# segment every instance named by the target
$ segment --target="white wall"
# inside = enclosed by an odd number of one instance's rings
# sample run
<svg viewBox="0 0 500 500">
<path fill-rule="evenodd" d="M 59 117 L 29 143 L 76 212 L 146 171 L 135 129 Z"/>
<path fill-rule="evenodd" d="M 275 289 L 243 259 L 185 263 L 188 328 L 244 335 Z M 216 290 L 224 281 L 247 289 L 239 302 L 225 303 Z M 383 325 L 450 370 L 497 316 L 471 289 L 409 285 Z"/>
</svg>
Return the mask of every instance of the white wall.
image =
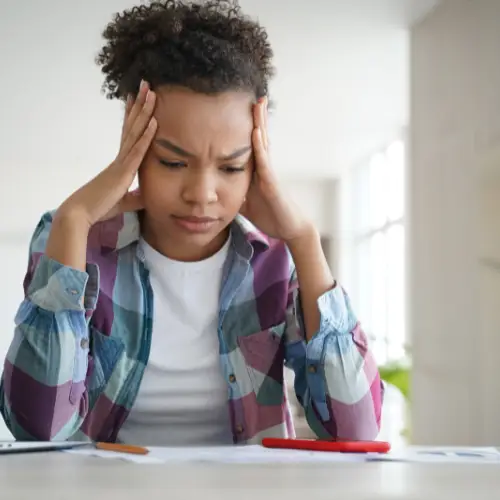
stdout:
<svg viewBox="0 0 500 500">
<path fill-rule="evenodd" d="M 500 258 L 499 232 L 500 192 L 493 175 L 500 167 L 500 66 L 498 56 L 500 44 L 500 3 L 496 0 L 449 0 L 443 2 L 431 15 L 413 28 L 411 35 L 411 159 L 409 181 L 409 217 L 410 331 L 413 349 L 412 426 L 414 442 L 433 444 L 500 444 L 500 394 L 497 387 L 500 374 L 500 274 L 481 265 L 480 258 L 486 256 Z"/>
</svg>

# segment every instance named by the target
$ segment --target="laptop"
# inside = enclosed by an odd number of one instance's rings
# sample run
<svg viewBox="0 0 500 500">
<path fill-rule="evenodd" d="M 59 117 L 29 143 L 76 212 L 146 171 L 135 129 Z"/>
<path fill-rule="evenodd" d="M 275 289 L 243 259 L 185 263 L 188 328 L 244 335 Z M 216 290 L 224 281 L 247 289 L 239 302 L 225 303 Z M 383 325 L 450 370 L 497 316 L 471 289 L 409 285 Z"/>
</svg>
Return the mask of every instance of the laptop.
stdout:
<svg viewBox="0 0 500 500">
<path fill-rule="evenodd" d="M 78 447 L 89 446 L 89 442 L 75 441 L 49 442 L 24 441 L 0 441 L 0 454 L 24 453 L 33 452 L 42 452 L 62 450 L 72 449 Z"/>
</svg>

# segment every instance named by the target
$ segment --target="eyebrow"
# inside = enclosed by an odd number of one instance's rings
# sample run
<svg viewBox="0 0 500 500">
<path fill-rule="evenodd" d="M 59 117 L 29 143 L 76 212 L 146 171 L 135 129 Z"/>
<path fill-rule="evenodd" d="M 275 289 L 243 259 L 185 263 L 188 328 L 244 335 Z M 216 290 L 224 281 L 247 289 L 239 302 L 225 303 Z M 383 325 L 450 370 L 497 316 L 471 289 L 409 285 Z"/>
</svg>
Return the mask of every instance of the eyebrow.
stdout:
<svg viewBox="0 0 500 500">
<path fill-rule="evenodd" d="M 188 158 L 192 158 L 196 156 L 192 153 L 188 152 L 166 139 L 159 138 L 155 140 L 158 145 L 171 151 L 179 155 Z M 232 153 L 226 156 L 219 158 L 219 160 L 228 161 L 236 159 L 240 157 L 251 150 L 253 148 L 250 146 L 246 146 L 236 150 Z"/>
</svg>

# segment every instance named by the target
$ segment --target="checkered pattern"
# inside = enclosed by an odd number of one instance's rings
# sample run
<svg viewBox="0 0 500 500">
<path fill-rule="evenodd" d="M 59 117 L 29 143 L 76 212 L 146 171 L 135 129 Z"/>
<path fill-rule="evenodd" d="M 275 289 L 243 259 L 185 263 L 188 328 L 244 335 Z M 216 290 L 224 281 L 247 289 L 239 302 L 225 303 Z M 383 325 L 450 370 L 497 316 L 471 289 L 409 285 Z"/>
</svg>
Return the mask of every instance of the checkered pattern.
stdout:
<svg viewBox="0 0 500 500">
<path fill-rule="evenodd" d="M 152 332 L 154 300 L 144 259 L 138 244 L 139 222 L 136 214 L 127 214 L 96 225 L 89 236 L 86 273 L 64 266 L 43 254 L 54 215 L 48 211 L 41 219 L 31 239 L 29 264 L 24 283 L 25 297 L 16 314 L 14 336 L 6 358 L 0 388 L 0 410 L 7 425 L 16 438 L 28 440 L 79 440 L 114 441 L 136 398 L 148 358 Z M 372 439 L 377 436 L 380 425 L 383 386 L 364 334 L 353 313 L 347 296 L 339 285 L 318 299 L 321 316 L 320 328 L 311 341 L 305 342 L 298 283 L 293 263 L 285 245 L 262 235 L 246 220 L 240 217 L 232 224 L 233 244 L 224 268 L 218 331 L 222 370 L 228 384 L 228 406 L 235 443 L 257 443 L 265 436 L 292 437 L 294 432 L 283 374 L 284 364 L 295 371 L 295 392 L 313 432 L 321 438 Z"/>
</svg>

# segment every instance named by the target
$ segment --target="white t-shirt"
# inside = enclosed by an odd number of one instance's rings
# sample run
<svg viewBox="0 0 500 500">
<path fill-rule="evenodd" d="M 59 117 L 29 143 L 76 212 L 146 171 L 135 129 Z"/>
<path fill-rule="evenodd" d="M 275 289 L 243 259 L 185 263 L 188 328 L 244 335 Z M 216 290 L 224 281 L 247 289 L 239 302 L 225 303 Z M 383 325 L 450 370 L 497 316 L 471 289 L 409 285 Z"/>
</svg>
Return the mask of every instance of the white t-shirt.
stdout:
<svg viewBox="0 0 500 500">
<path fill-rule="evenodd" d="M 118 441 L 145 446 L 194 446 L 233 444 L 228 405 L 228 386 L 222 374 L 219 358 L 219 344 L 217 331 L 219 308 L 219 298 L 223 268 L 228 253 L 230 242 L 229 238 L 223 248 L 210 258 L 196 262 L 186 262 L 174 261 L 162 255 L 144 241 L 140 241 L 150 275 L 154 298 L 154 312 L 152 342 L 149 360 L 136 401 L 118 436 Z"/>
</svg>

